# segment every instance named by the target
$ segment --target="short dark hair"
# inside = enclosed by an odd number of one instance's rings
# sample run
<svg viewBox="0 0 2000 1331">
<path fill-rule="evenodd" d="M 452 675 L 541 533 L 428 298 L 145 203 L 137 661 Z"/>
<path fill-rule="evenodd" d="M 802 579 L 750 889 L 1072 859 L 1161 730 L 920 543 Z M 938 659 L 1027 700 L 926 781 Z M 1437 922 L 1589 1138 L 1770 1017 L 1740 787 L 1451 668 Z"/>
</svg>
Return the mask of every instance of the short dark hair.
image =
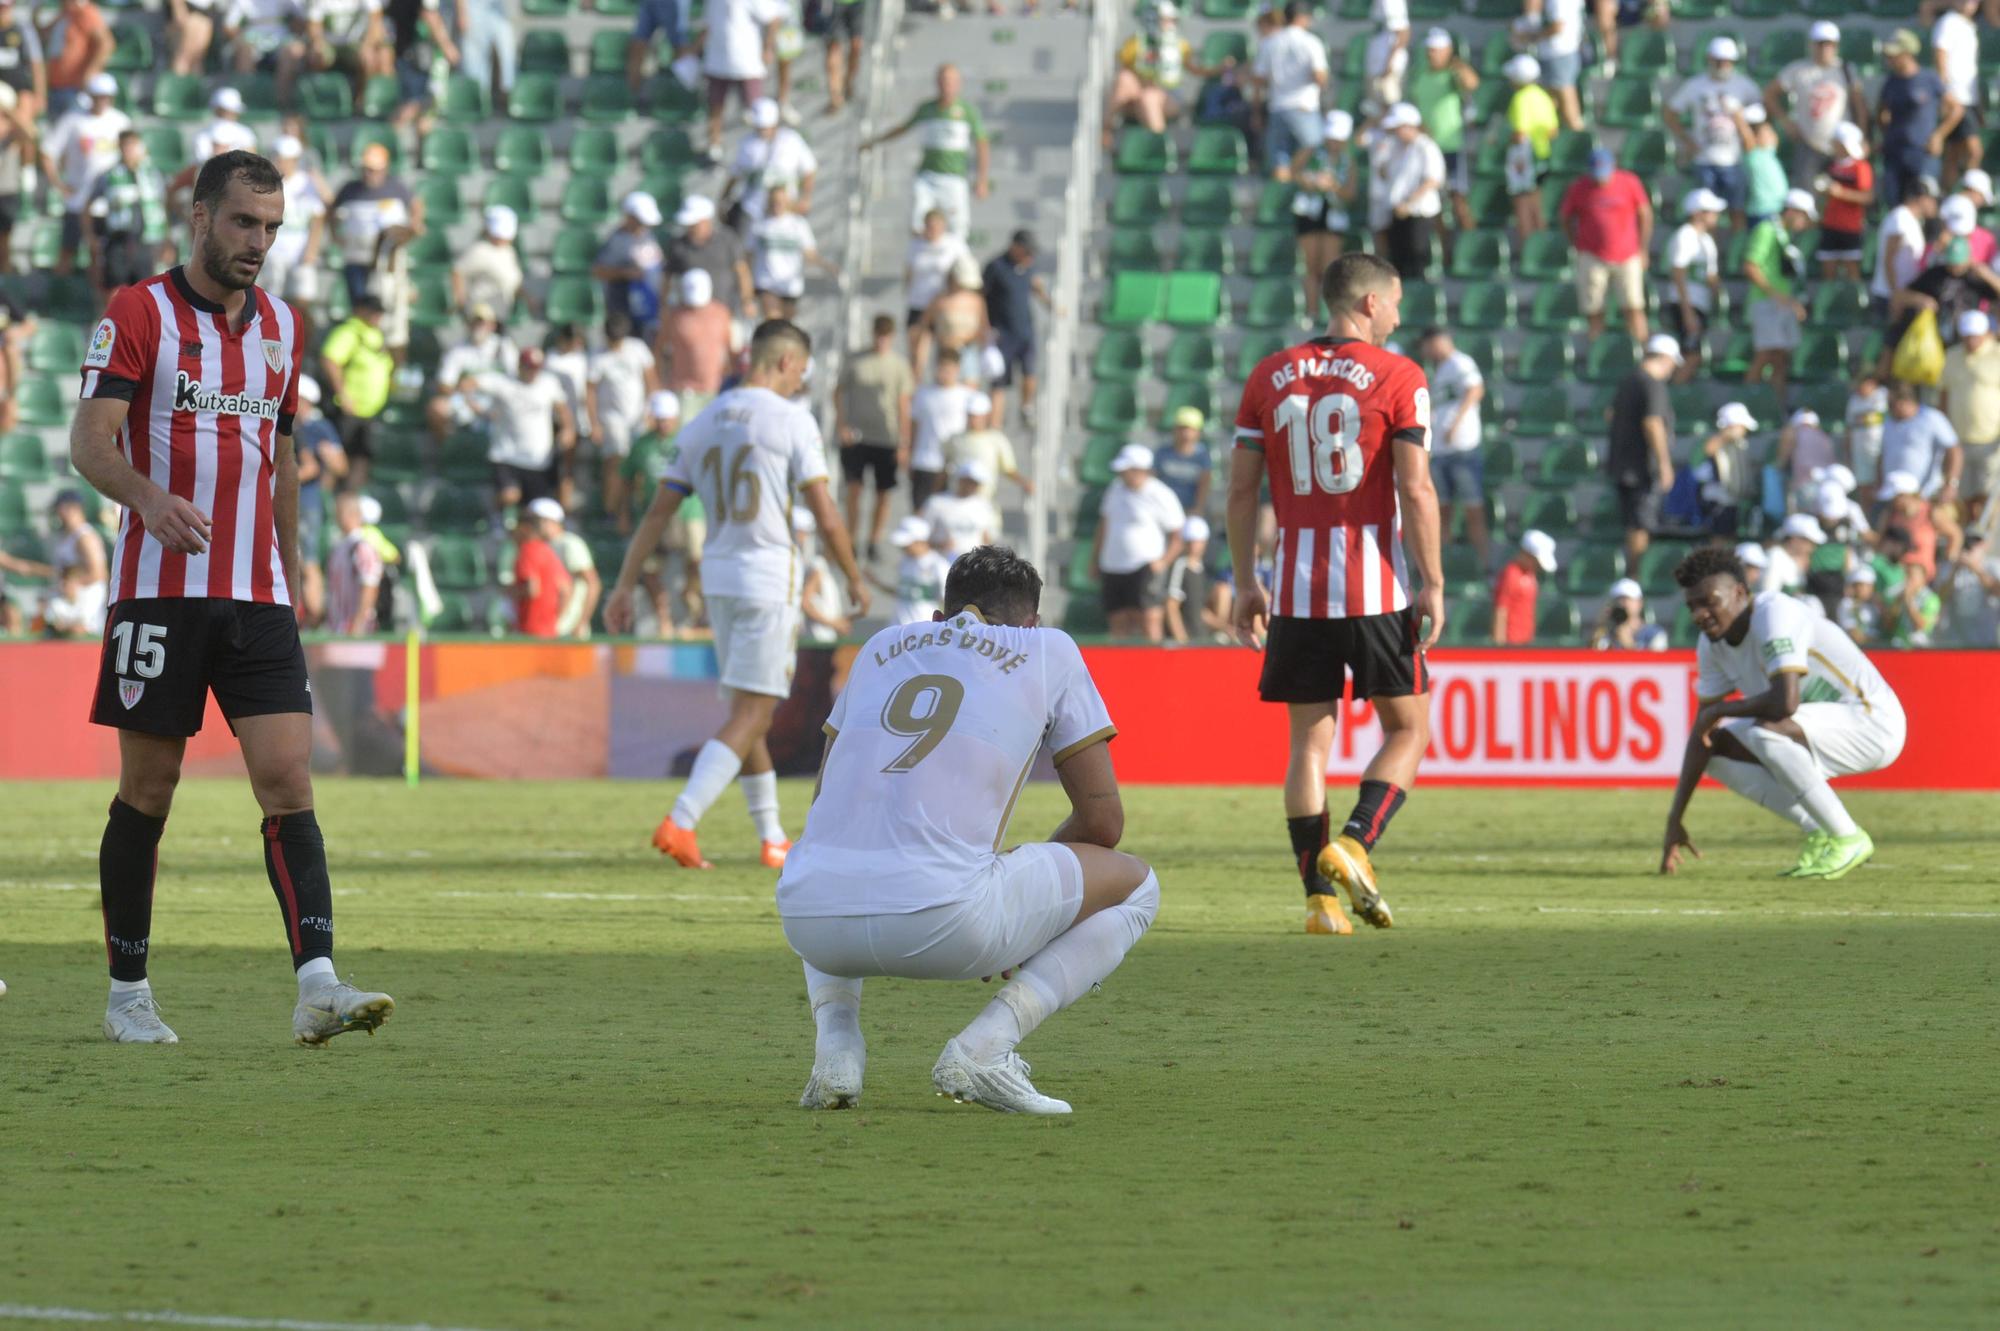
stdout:
<svg viewBox="0 0 2000 1331">
<path fill-rule="evenodd" d="M 874 317 L 872 324 L 872 333 L 874 337 L 893 336 L 896 325 L 894 317 L 888 314 L 879 314 Z"/>
<path fill-rule="evenodd" d="M 1321 281 L 1321 298 L 1331 315 L 1340 315 L 1353 308 L 1361 296 L 1371 291 L 1387 291 L 1398 275 L 1395 267 L 1382 258 L 1367 253 L 1353 252 L 1341 256 L 1326 266 Z"/>
<path fill-rule="evenodd" d="M 1010 240 L 1010 246 L 1020 248 L 1032 254 L 1037 250 L 1036 240 L 1032 232 L 1025 229 L 1015 231 Z"/>
<path fill-rule="evenodd" d="M 1938 183 L 1927 176 L 1918 175 L 1905 179 L 1900 194 L 1899 202 L 1909 202 L 1919 198 L 1936 197 L 1939 192 Z"/>
<path fill-rule="evenodd" d="M 948 618 L 971 605 L 992 623 L 1021 626 L 1038 611 L 1043 580 L 1031 562 L 1007 546 L 983 545 L 961 554 L 951 565 L 946 582 L 943 609 Z"/>
<path fill-rule="evenodd" d="M 128 128 L 121 131 L 118 137 L 118 142 L 121 147 L 129 140 L 138 140 L 143 142 L 143 135 L 135 128 Z"/>
<path fill-rule="evenodd" d="M 1743 565 L 1730 548 L 1722 546 L 1711 546 L 1697 549 L 1684 558 L 1674 569 L 1675 582 L 1682 588 L 1690 590 L 1711 577 L 1723 574 L 1731 577 L 1747 589 L 1748 581 Z"/>
<path fill-rule="evenodd" d="M 192 196 L 193 204 L 213 209 L 227 192 L 231 183 L 240 179 L 253 193 L 266 194 L 283 190 L 283 179 L 274 164 L 260 154 L 240 149 L 220 153 L 208 159 L 197 175 Z"/>
<path fill-rule="evenodd" d="M 614 310 L 607 314 L 605 321 L 605 332 L 608 339 L 615 344 L 632 335 L 634 328 L 633 320 L 627 312 Z"/>
<path fill-rule="evenodd" d="M 1892 379 L 1888 388 L 1888 396 L 1891 401 L 1920 401 L 1920 391 L 1917 385 L 1906 380 Z"/>
<path fill-rule="evenodd" d="M 789 344 L 809 357 L 811 353 L 811 339 L 809 334 L 795 323 L 784 319 L 768 319 L 759 324 L 753 334 L 750 345 L 750 362 L 753 366 L 773 364 L 784 348 L 784 344 Z"/>
<path fill-rule="evenodd" d="M 1313 7 L 1304 0 L 1291 0 L 1284 8 L 1284 15 L 1286 23 L 1296 23 L 1302 17 L 1310 17 Z"/>
<path fill-rule="evenodd" d="M 1432 325 L 1424 328 L 1419 335 L 1417 345 L 1421 346 L 1428 343 L 1435 338 L 1442 337 L 1450 338 L 1451 332 L 1447 327 Z"/>
</svg>

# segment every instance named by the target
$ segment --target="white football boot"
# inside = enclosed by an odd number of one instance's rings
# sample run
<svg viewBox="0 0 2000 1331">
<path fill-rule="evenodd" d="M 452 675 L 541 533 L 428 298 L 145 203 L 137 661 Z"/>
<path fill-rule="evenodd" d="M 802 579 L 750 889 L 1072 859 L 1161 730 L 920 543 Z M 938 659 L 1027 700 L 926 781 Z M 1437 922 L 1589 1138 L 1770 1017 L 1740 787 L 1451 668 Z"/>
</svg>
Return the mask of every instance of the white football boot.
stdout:
<svg viewBox="0 0 2000 1331">
<path fill-rule="evenodd" d="M 1070 1104 L 1038 1093 L 1029 1080 L 1030 1066 L 1011 1050 L 993 1063 L 977 1063 L 954 1037 L 945 1047 L 933 1069 L 933 1082 L 939 1095 L 948 1095 L 959 1103 L 978 1104 L 1002 1112 L 1042 1115 L 1062 1115 L 1072 1113 Z"/>
<path fill-rule="evenodd" d="M 388 994 L 361 991 L 346 983 L 334 982 L 300 998 L 294 1012 L 293 1027 L 295 1042 L 308 1046 L 321 1046 L 335 1036 L 353 1030 L 364 1030 L 371 1033 L 394 1013 L 394 1001 Z"/>
<path fill-rule="evenodd" d="M 105 1037 L 114 1042 L 178 1044 L 177 1034 L 162 1021 L 157 1004 L 149 991 L 114 999 L 107 1009 L 103 1026 Z"/>
<path fill-rule="evenodd" d="M 819 1110 L 835 1110 L 859 1107 L 865 1062 L 863 1051 L 856 1049 L 836 1050 L 817 1060 L 800 1101 L 801 1108 Z"/>
</svg>

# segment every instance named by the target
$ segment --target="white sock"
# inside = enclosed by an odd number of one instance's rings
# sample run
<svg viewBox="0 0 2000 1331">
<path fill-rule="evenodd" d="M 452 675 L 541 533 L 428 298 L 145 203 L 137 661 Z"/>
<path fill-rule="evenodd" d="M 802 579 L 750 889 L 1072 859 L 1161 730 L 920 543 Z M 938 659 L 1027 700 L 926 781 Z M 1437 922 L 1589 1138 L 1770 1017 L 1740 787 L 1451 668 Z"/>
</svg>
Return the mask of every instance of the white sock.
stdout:
<svg viewBox="0 0 2000 1331">
<path fill-rule="evenodd" d="M 333 962 L 327 958 L 313 958 L 302 964 L 296 973 L 299 992 L 302 997 L 338 981 Z"/>
<path fill-rule="evenodd" d="M 753 775 L 742 775 L 738 779 L 751 819 L 763 841 L 775 843 L 784 842 L 785 837 L 781 821 L 775 770 Z"/>
<path fill-rule="evenodd" d="M 137 981 L 124 981 L 113 979 L 110 982 L 110 1005 L 116 1006 L 119 1000 L 150 993 L 150 986 L 148 978 Z"/>
<path fill-rule="evenodd" d="M 1009 1051 L 1050 1016 L 1072 1004 L 1111 974 L 1150 926 L 1159 910 L 1160 890 L 1156 875 L 1151 871 L 1124 903 L 1093 915 L 1055 939 L 1025 963 L 958 1038 L 972 1058 L 988 1063 Z"/>
<path fill-rule="evenodd" d="M 1798 801 L 1795 795 L 1759 764 L 1724 758 L 1711 758 L 1707 770 L 1709 775 L 1734 792 L 1767 809 L 1810 833 L 1819 831 L 1819 825 Z"/>
<path fill-rule="evenodd" d="M 1859 830 L 1828 783 L 1809 748 L 1775 731 L 1753 725 L 1732 731 L 1778 782 L 1792 792 L 1806 811 L 1825 832 L 1834 837 L 1852 836 Z"/>
<path fill-rule="evenodd" d="M 740 771 L 741 759 L 727 746 L 711 738 L 699 751 L 684 789 L 673 805 L 671 816 L 674 822 L 685 829 L 693 830 L 708 809 Z"/>
<path fill-rule="evenodd" d="M 836 1051 L 850 1049 L 865 1055 L 865 1042 L 859 1023 L 858 1013 L 862 987 L 861 979 L 832 976 L 817 970 L 808 963 L 802 963 L 817 1031 L 815 1056 L 816 1061 Z"/>
</svg>

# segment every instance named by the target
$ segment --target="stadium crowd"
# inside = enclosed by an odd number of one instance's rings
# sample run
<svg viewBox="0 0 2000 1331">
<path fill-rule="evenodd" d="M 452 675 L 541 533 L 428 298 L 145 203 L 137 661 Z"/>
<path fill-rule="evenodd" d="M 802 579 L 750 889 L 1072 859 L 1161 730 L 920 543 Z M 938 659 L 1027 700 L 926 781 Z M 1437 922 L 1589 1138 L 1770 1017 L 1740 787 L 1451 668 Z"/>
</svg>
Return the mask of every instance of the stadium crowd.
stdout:
<svg viewBox="0 0 2000 1331">
<path fill-rule="evenodd" d="M 1399 342 L 1432 376 L 1433 470 L 1460 569 L 1490 582 L 1484 595 L 1452 594 L 1478 626 L 1473 639 L 1519 644 L 1538 638 L 1537 593 L 1578 531 L 1525 529 L 1508 549 L 1495 542 L 1487 457 L 1532 435 L 1585 464 L 1537 478 L 1586 483 L 1590 467 L 1615 501 L 1622 550 L 1586 552 L 1601 581 L 1565 569 L 1569 591 L 1603 599 L 1585 638 L 1599 646 L 1664 647 L 1672 635 L 1655 623 L 1639 575 L 1653 541 L 1731 543 L 1771 586 L 1808 596 L 1864 643 L 1995 645 L 2000 530 L 2000 350 L 1988 312 L 2000 296 L 1984 149 L 1983 79 L 2000 54 L 2000 3 L 1929 0 L 1883 38 L 1820 16 L 1765 41 L 1754 81 L 1744 43 L 1723 28 L 1698 28 L 1664 4 L 1538 0 L 1470 6 L 1476 18 L 1508 20 L 1478 51 L 1452 26 L 1417 27 L 1408 0 L 1371 0 L 1366 39 L 1329 53 L 1324 13 L 1302 0 L 1254 13 L 1243 36 L 1224 5 L 1203 4 L 1210 25 L 1197 48 L 1172 0 L 1146 7 L 1112 81 L 1105 136 L 1122 170 L 1141 169 L 1179 118 L 1240 131 L 1255 171 L 1289 193 L 1304 330 L 1317 322 L 1319 272 L 1345 249 L 1361 245 L 1390 260 L 1424 300 Z M 1166 618 L 1126 614 L 1165 595 L 1164 575 L 1192 535 L 1166 534 L 1175 509 L 1134 502 L 1158 465 L 1145 447 L 1124 447 L 1111 462 L 1099 541 L 1121 554 L 1098 564 L 1110 630 L 1161 639 Z M 1535 301 L 1507 389 L 1528 388 L 1515 413 L 1497 409 L 1492 387 L 1514 319 L 1510 255 Z M 1213 566 L 1203 617 L 1173 617 L 1194 638 L 1223 637 L 1229 571 Z M 1563 393 L 1576 333 L 1598 374 L 1594 408 L 1576 412 Z M 1161 424 L 1205 451 L 1203 413 L 1182 405 Z M 1135 587 L 1125 573 L 1142 554 L 1155 579 Z M 1862 353 L 1848 356 L 1847 329 L 1874 330 Z M 1184 512 L 1193 522 L 1215 517 L 1204 493 Z M 1676 40 L 1694 45 L 1685 77 L 1675 67 Z"/>
</svg>

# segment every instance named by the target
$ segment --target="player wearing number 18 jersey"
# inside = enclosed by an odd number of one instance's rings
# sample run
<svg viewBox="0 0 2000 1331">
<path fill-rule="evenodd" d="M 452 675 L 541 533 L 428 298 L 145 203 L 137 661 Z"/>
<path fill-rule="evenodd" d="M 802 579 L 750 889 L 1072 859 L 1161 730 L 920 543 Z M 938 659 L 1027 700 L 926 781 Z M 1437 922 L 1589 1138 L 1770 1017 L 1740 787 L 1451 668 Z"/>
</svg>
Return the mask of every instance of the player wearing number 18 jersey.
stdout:
<svg viewBox="0 0 2000 1331">
<path fill-rule="evenodd" d="M 285 921 L 299 989 L 293 1028 L 298 1042 L 316 1045 L 348 1029 L 375 1029 L 394 1009 L 390 997 L 338 983 L 332 961 L 331 891 L 310 781 L 311 693 L 290 594 L 296 572 L 298 480 L 292 435 L 303 334 L 294 310 L 255 285 L 285 211 L 283 182 L 272 163 L 253 153 L 232 150 L 209 159 L 197 176 L 192 205 L 193 261 L 115 294 L 86 351 L 70 450 L 79 473 L 126 510 L 112 565 L 111 600 L 92 721 L 120 730 L 120 780 L 100 850 L 101 899 L 112 988 L 103 1030 L 116 1042 L 177 1042 L 160 1017 L 146 976 L 156 859 L 188 737 L 199 730 L 211 691 L 237 736 L 263 818 L 264 864 Z"/>
<path fill-rule="evenodd" d="M 1289 707 L 1291 740 L 1285 799 L 1292 850 L 1308 897 L 1307 932 L 1337 934 L 1352 932 L 1331 883 L 1344 885 L 1356 912 L 1377 928 L 1392 925 L 1368 856 L 1412 784 L 1428 739 L 1428 671 L 1424 654 L 1443 626 L 1438 511 L 1429 473 L 1430 409 L 1426 380 L 1416 363 L 1382 346 L 1398 326 L 1401 283 L 1393 268 L 1375 257 L 1356 253 L 1327 266 L 1321 290 L 1331 321 L 1327 335 L 1267 356 L 1252 372 L 1240 399 L 1228 505 L 1228 530 L 1234 568 L 1254 569 L 1260 487 L 1267 478 L 1278 527 L 1269 589 L 1241 575 L 1234 621 L 1240 638 L 1265 650 L 1259 694 Z M 1349 674 L 1356 699 L 1372 701 L 1386 738 L 1364 774 L 1358 799 L 1340 837 L 1330 841 L 1324 781 L 1339 703 Z M 1412 594 L 1411 563 L 1422 584 Z"/>
</svg>

